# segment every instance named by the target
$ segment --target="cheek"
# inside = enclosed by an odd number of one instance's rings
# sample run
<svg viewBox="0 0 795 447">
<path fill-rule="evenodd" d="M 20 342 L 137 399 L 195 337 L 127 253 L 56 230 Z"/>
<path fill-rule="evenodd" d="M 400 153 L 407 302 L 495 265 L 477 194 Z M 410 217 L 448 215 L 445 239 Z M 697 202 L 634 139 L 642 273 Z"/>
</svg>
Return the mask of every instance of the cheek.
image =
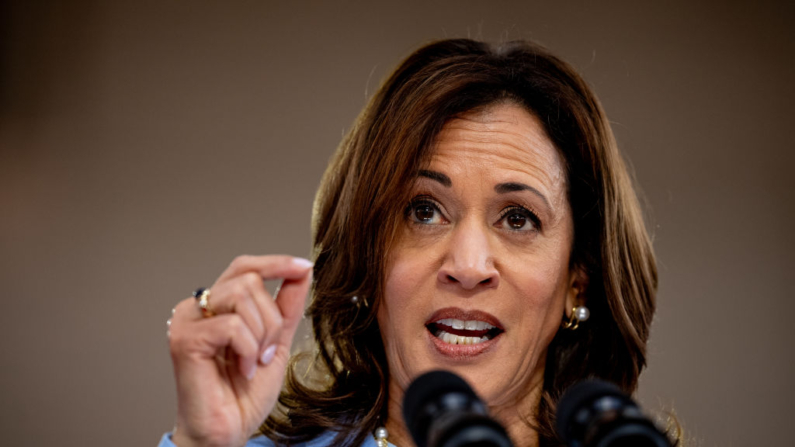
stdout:
<svg viewBox="0 0 795 447">
<path fill-rule="evenodd" d="M 384 293 L 384 298 L 378 311 L 377 316 L 383 337 L 386 345 L 394 333 L 400 331 L 399 322 L 408 322 L 407 313 L 415 307 L 410 298 L 417 295 L 415 288 L 419 280 L 416 266 L 406 260 L 406 256 L 391 256 L 388 265 Z"/>
<path fill-rule="evenodd" d="M 404 243 L 399 243 L 393 254 L 389 256 L 386 273 L 385 290 L 385 303 L 392 313 L 409 311 L 412 305 L 421 304 L 423 300 L 419 298 L 423 290 L 427 293 L 428 288 L 433 286 L 436 276 L 431 260 L 434 256 L 431 245 L 425 244 L 418 249 L 412 246 L 408 246 Z"/>
<path fill-rule="evenodd" d="M 552 337 L 559 326 L 561 316 L 564 309 L 566 296 L 570 279 L 568 271 L 565 267 L 567 260 L 560 260 L 560 262 L 550 263 L 535 263 L 539 265 L 521 270 L 516 270 L 511 273 L 517 279 L 513 282 L 517 288 L 520 306 L 527 310 L 524 314 L 526 319 L 531 320 L 525 322 L 531 327 L 542 328 L 542 338 Z M 534 263 L 527 263 L 526 266 Z"/>
<path fill-rule="evenodd" d="M 390 380 L 394 380 L 406 387 L 424 363 L 419 355 L 425 339 L 424 317 L 428 315 L 428 310 L 432 305 L 425 287 L 427 283 L 427 269 L 423 268 L 423 263 L 415 261 L 423 257 L 407 255 L 402 251 L 403 256 L 391 256 L 387 267 L 384 288 L 384 296 L 377 312 L 377 319 L 383 344 L 385 348 L 390 372 Z"/>
</svg>

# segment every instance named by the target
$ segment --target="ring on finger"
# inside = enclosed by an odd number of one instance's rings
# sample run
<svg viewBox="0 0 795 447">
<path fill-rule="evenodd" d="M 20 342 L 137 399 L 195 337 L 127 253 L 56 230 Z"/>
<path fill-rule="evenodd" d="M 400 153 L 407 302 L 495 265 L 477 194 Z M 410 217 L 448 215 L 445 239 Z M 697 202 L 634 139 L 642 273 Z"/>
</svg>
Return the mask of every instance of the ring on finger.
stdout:
<svg viewBox="0 0 795 447">
<path fill-rule="evenodd" d="M 193 292 L 193 296 L 195 297 L 197 301 L 203 317 L 206 318 L 214 316 L 215 314 L 209 307 L 210 289 L 206 288 L 200 288 Z"/>
</svg>

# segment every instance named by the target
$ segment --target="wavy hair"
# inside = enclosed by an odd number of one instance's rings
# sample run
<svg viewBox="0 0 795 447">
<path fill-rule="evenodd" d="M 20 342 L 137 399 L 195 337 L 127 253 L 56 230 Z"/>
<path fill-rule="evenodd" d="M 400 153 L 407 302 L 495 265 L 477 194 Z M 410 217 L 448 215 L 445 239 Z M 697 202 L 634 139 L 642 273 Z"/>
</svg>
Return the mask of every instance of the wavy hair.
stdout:
<svg viewBox="0 0 795 447">
<path fill-rule="evenodd" d="M 539 118 L 565 162 L 569 200 L 575 225 L 570 268 L 582 269 L 588 279 L 585 295 L 592 317 L 576 331 L 559 330 L 548 348 L 542 398 L 533 423 L 542 446 L 562 445 L 553 430 L 555 405 L 563 391 L 575 382 L 592 377 L 610 381 L 632 394 L 646 361 L 646 344 L 654 311 L 657 280 L 655 260 L 636 195 L 602 107 L 593 92 L 571 66 L 535 43 L 520 41 L 494 45 L 462 38 L 434 42 L 415 51 L 393 72 L 368 103 L 337 150 L 320 184 L 313 211 L 314 279 L 313 299 L 306 313 L 313 325 L 315 351 L 294 357 L 277 408 L 262 425 L 261 432 L 282 443 L 304 442 L 328 430 L 336 433 L 333 445 L 358 446 L 386 419 L 389 372 L 375 314 L 383 296 L 385 264 L 418 171 L 428 164 L 435 137 L 448 121 L 467 112 L 498 103 L 514 102 Z"/>
</svg>

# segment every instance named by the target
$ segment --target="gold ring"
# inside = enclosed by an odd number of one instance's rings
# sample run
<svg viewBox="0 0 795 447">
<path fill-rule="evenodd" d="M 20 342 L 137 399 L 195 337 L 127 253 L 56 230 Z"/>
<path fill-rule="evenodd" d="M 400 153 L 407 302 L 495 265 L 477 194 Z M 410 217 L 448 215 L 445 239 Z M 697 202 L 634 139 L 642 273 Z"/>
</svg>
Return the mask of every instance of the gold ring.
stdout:
<svg viewBox="0 0 795 447">
<path fill-rule="evenodd" d="M 206 318 L 214 316 L 215 314 L 209 307 L 210 289 L 206 288 L 198 288 L 193 294 L 197 301 L 203 317 Z"/>
</svg>

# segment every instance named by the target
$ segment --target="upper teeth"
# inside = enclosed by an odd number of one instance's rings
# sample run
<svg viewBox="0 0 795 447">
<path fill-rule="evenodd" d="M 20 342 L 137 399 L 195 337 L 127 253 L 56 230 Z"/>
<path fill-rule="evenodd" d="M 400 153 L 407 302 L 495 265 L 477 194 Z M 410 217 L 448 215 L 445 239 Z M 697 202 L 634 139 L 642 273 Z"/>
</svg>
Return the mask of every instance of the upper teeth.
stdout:
<svg viewBox="0 0 795 447">
<path fill-rule="evenodd" d="M 471 320 L 445 319 L 442 319 L 437 321 L 436 320 L 436 324 L 447 326 L 459 330 L 490 330 L 496 327 L 483 321 Z"/>
</svg>

